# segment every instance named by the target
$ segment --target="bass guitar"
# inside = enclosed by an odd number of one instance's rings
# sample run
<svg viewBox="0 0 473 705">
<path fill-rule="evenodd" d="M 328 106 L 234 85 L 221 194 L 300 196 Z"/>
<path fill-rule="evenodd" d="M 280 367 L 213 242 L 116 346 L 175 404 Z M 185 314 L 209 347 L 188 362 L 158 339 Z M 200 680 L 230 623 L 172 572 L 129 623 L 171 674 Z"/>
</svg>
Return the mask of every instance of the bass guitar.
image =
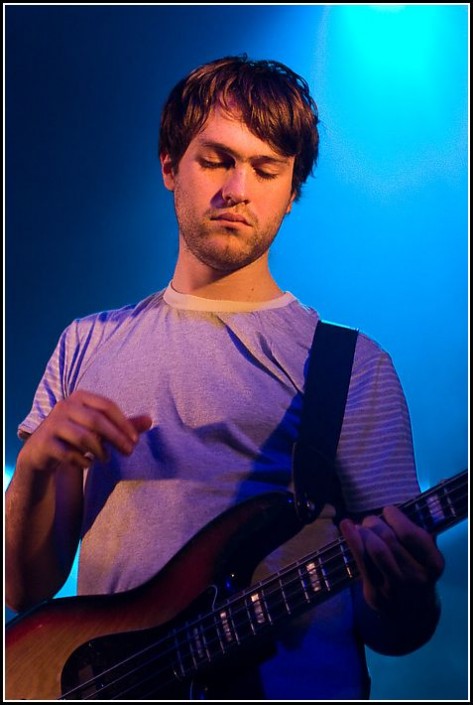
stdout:
<svg viewBox="0 0 473 705">
<path fill-rule="evenodd" d="M 207 525 L 153 578 L 135 589 L 112 595 L 83 596 L 51 599 L 7 623 L 5 637 L 5 692 L 7 700 L 76 700 L 193 699 L 193 686 L 236 657 L 240 658 L 252 644 L 260 644 L 284 621 L 337 593 L 359 577 L 355 562 L 343 538 L 338 539 L 258 583 L 250 585 L 253 571 L 262 558 L 301 529 L 291 492 L 276 492 L 255 497 L 228 510 Z M 399 507 L 415 523 L 436 535 L 463 520 L 468 512 L 468 474 L 465 470 Z"/>
</svg>

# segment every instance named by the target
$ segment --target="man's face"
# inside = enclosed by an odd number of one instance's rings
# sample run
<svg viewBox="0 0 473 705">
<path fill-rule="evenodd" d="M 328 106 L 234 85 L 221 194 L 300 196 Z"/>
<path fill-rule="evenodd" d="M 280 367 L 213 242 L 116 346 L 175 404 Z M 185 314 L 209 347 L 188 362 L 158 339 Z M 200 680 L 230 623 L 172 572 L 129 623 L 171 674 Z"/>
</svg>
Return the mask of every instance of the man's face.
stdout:
<svg viewBox="0 0 473 705">
<path fill-rule="evenodd" d="M 284 217 L 290 210 L 295 194 L 291 191 L 295 157 L 286 157 L 276 152 L 266 143 L 250 132 L 243 122 L 229 116 L 220 109 L 214 109 L 201 132 L 193 138 L 179 163 L 177 170 L 173 169 L 168 155 L 162 158 L 162 169 L 165 186 L 174 193 L 175 208 L 179 227 L 180 246 L 186 249 L 201 262 L 218 271 L 229 273 L 255 261 L 267 252 L 277 233 Z"/>
</svg>

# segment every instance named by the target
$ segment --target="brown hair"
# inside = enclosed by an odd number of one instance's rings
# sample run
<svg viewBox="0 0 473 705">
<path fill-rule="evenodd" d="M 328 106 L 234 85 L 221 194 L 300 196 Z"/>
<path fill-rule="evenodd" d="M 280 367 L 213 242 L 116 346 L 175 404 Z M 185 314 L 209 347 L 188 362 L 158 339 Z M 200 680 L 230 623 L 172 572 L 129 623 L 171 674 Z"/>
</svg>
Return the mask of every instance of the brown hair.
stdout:
<svg viewBox="0 0 473 705">
<path fill-rule="evenodd" d="M 292 187 L 297 199 L 300 195 L 302 185 L 311 173 L 317 161 L 319 138 L 317 126 L 319 121 L 317 107 L 310 94 L 307 81 L 280 62 L 263 60 L 249 60 L 246 55 L 225 57 L 200 66 L 179 82 L 170 93 L 162 113 L 159 142 L 159 155 L 168 154 L 174 167 L 178 167 L 179 162 L 192 139 L 203 127 L 213 107 L 217 104 L 230 113 L 234 112 L 235 104 L 249 130 L 259 138 L 269 143 L 274 150 L 285 156 L 295 156 L 294 174 Z"/>
</svg>

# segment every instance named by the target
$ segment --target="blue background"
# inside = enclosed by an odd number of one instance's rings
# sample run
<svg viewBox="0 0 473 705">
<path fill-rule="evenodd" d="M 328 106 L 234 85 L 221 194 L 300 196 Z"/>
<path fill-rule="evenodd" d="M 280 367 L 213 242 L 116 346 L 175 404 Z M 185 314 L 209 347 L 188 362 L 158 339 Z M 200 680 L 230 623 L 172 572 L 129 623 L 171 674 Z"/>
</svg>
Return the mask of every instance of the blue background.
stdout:
<svg viewBox="0 0 473 705">
<path fill-rule="evenodd" d="M 271 269 L 281 285 L 318 310 L 324 318 L 362 328 L 392 354 L 410 406 L 420 481 L 424 489 L 468 466 L 468 5 L 390 5 L 40 6 L 5 7 L 6 233 L 5 423 L 7 479 L 19 448 L 15 428 L 28 412 L 34 391 L 61 331 L 75 317 L 136 301 L 169 283 L 178 249 L 171 195 L 162 187 L 156 151 L 160 110 L 171 87 L 193 67 L 218 56 L 246 52 L 253 58 L 275 58 L 307 78 L 321 113 L 321 148 L 319 166 L 281 230 L 271 254 Z M 385 658 L 369 652 L 374 699 L 464 699 L 468 697 L 468 546 L 467 521 L 438 537 L 448 563 L 439 587 L 443 602 L 443 617 L 434 639 L 419 651 L 403 658 Z M 75 591 L 75 572 L 60 594 Z"/>
</svg>

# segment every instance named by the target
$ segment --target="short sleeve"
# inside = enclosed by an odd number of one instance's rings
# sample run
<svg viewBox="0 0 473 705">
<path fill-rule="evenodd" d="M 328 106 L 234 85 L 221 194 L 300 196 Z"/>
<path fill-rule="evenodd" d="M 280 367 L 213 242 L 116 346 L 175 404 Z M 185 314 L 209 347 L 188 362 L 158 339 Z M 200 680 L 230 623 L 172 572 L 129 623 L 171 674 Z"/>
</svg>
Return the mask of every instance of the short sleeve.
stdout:
<svg viewBox="0 0 473 705">
<path fill-rule="evenodd" d="M 363 512 L 406 501 L 419 493 L 413 446 L 411 423 L 406 399 L 398 376 L 390 356 L 366 336 L 359 334 L 337 457 L 339 474 L 347 507 L 352 512 Z"/>
</svg>

